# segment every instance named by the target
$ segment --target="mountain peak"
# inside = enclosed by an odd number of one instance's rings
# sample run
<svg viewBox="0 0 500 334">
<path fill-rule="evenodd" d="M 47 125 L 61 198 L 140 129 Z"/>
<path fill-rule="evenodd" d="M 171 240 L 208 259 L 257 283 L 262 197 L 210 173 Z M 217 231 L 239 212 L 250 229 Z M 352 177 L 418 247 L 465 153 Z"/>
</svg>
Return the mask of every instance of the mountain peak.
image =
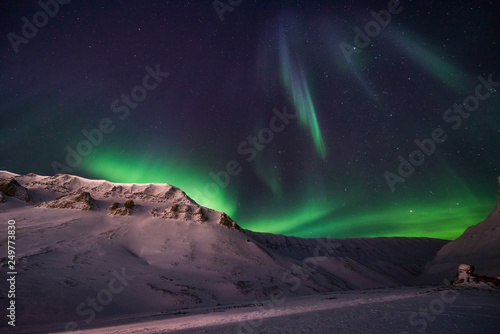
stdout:
<svg viewBox="0 0 500 334">
<path fill-rule="evenodd" d="M 168 184 L 152 183 L 145 184 L 131 183 L 114 183 L 103 180 L 93 180 L 69 174 L 57 174 L 53 176 L 42 176 L 31 173 L 26 175 L 19 175 L 4 171 L 0 171 L 0 189 L 6 196 L 13 196 L 15 187 L 34 188 L 40 188 L 57 193 L 68 195 L 79 194 L 83 192 L 89 192 L 94 199 L 103 199 L 113 197 L 121 197 L 129 199 L 139 199 L 151 202 L 157 202 L 176 201 L 186 204 L 195 204 L 197 203 L 186 195 L 185 192 L 176 187 Z"/>
<path fill-rule="evenodd" d="M 31 173 L 26 175 L 20 175 L 0 170 L 0 203 L 13 201 L 9 198 L 15 198 L 33 204 L 37 207 L 49 209 L 67 209 L 85 211 L 102 211 L 115 216 L 123 216 L 138 215 L 142 217 L 187 221 L 201 223 L 209 221 L 237 230 L 242 230 L 234 221 L 225 214 L 200 206 L 182 190 L 169 184 L 151 183 L 144 184 L 128 183 L 115 183 L 103 180 L 93 180 L 69 174 L 57 174 L 53 176 L 42 176 Z"/>
<path fill-rule="evenodd" d="M 469 263 L 474 265 L 481 272 L 488 275 L 497 275 L 498 268 L 500 267 L 500 249 L 498 245 L 500 242 L 500 176 L 499 178 L 498 199 L 495 207 L 489 215 L 481 222 L 475 225 L 468 227 L 461 236 L 445 245 L 438 252 L 435 257 L 427 266 L 424 272 L 424 277 L 433 278 L 453 275 L 452 274 L 460 263 Z"/>
</svg>

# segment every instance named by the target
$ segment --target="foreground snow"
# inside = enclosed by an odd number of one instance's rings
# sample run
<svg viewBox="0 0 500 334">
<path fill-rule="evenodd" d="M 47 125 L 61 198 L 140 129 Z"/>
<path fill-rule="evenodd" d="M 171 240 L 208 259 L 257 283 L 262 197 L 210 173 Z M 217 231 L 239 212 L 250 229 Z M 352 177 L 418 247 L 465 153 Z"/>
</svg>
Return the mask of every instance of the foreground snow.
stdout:
<svg viewBox="0 0 500 334">
<path fill-rule="evenodd" d="M 247 333 L 441 333 L 498 333 L 500 329 L 500 292 L 491 290 L 424 288 L 413 288 L 375 289 L 344 292 L 326 293 L 309 296 L 286 298 L 262 299 L 250 304 L 236 304 L 207 308 L 179 309 L 166 314 L 143 315 L 126 319 L 118 318 L 100 322 L 97 319 L 93 329 L 80 331 L 84 334 L 109 333 L 121 334 L 144 333 Z M 64 323 L 47 326 L 19 327 L 17 333 L 63 333 Z"/>
</svg>

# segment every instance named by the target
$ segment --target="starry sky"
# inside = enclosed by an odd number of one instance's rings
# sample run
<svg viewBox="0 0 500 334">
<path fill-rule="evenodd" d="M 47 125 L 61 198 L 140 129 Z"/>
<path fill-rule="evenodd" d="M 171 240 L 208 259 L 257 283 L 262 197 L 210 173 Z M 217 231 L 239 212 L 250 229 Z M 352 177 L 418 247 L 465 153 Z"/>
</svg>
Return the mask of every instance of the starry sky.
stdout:
<svg viewBox="0 0 500 334">
<path fill-rule="evenodd" d="M 304 237 L 337 237 L 416 236 L 455 239 L 469 226 L 483 220 L 495 205 L 500 158 L 500 77 L 499 62 L 500 4 L 496 1 L 254 1 L 250 0 L 214 1 L 23 1 L 5 0 L 0 5 L 0 169 L 22 174 L 32 172 L 43 175 L 65 173 L 117 182 L 168 183 L 177 186 L 201 204 L 229 214 L 245 229 Z"/>
</svg>

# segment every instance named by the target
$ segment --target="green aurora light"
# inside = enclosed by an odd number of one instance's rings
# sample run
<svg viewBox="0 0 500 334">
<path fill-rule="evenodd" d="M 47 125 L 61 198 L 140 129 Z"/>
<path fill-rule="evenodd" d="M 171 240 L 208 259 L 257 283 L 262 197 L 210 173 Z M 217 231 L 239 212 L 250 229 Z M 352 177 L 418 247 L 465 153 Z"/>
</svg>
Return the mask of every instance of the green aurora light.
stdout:
<svg viewBox="0 0 500 334">
<path fill-rule="evenodd" d="M 303 237 L 326 237 L 336 238 L 359 237 L 390 237 L 394 236 L 407 237 L 427 237 L 451 240 L 455 239 L 459 236 L 470 226 L 478 223 L 487 217 L 484 213 L 493 208 L 494 202 L 491 197 L 478 200 L 471 194 L 459 197 L 464 202 L 456 203 L 451 203 L 449 199 L 439 199 L 434 202 L 408 200 L 397 205 L 368 205 L 362 208 L 354 209 L 340 205 L 321 203 L 303 203 L 303 206 L 292 205 L 285 213 L 268 214 L 254 219 L 243 226 L 256 231 Z"/>
<path fill-rule="evenodd" d="M 292 101 L 294 106 L 298 113 L 300 124 L 309 128 L 312 135 L 317 153 L 324 159 L 326 155 L 326 148 L 318 122 L 308 83 L 305 77 L 301 64 L 293 61 L 288 47 L 286 42 L 283 37 L 280 42 L 280 65 L 281 81 Z"/>
<path fill-rule="evenodd" d="M 218 192 L 213 196 L 206 196 L 203 187 L 207 184 L 213 182 L 210 178 L 208 173 L 200 166 L 196 164 L 190 164 L 186 159 L 166 158 L 160 158 L 157 156 L 150 156 L 143 153 L 132 156 L 123 156 L 119 154 L 119 150 L 109 150 L 103 149 L 94 155 L 94 159 L 85 163 L 84 167 L 86 171 L 98 177 L 103 178 L 111 182 L 130 183 L 166 183 L 178 187 L 199 204 L 210 208 L 216 210 L 225 212 L 230 215 L 234 215 L 236 211 L 236 204 L 235 197 L 230 195 L 226 189 L 218 187 Z"/>
<path fill-rule="evenodd" d="M 396 30 L 388 33 L 387 40 L 392 43 L 402 52 L 411 59 L 424 70 L 432 75 L 448 87 L 457 91 L 470 89 L 466 84 L 472 81 L 460 68 L 452 65 L 443 58 L 443 50 L 438 50 L 438 48 L 430 46 L 424 46 L 428 44 L 427 40 L 418 36 L 414 31 Z M 394 38 L 401 35 L 408 36 L 400 40 L 401 45 L 397 45 Z"/>
<path fill-rule="evenodd" d="M 428 237 L 452 240 L 461 235 L 466 228 L 481 221 L 494 206 L 494 196 L 477 196 L 458 178 L 453 177 L 454 182 L 436 185 L 436 193 L 442 193 L 442 196 L 425 197 L 423 193 L 416 193 L 407 198 L 400 198 L 394 203 L 366 203 L 365 193 L 361 191 L 353 194 L 346 204 L 344 195 L 325 192 L 312 185 L 308 185 L 305 192 L 288 193 L 285 199 L 278 181 L 268 186 L 274 190 L 270 202 L 261 210 L 249 212 L 244 204 L 239 204 L 238 195 L 229 187 L 222 189 L 214 197 L 197 196 L 202 190 L 203 185 L 212 181 L 206 169 L 196 164 L 190 164 L 184 159 L 152 157 L 144 153 L 123 157 L 115 147 L 115 150 L 102 149 L 84 164 L 85 170 L 94 176 L 114 182 L 127 183 L 168 183 L 180 188 L 201 205 L 229 214 L 244 228 L 256 231 L 302 237 L 326 237 L 339 238 L 395 236 L 416 237 Z M 457 195 L 450 201 L 449 192 Z M 274 179 L 270 174 L 268 180 Z M 450 170 L 448 175 L 454 174 Z"/>
</svg>

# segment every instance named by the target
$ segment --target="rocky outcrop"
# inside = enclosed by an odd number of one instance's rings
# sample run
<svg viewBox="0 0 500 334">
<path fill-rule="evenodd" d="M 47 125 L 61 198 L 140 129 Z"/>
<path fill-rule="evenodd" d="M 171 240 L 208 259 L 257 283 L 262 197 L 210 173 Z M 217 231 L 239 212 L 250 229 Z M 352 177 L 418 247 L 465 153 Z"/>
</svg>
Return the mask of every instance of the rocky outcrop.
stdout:
<svg viewBox="0 0 500 334">
<path fill-rule="evenodd" d="M 0 192 L 1 192 L 7 196 L 12 197 L 14 197 L 26 202 L 30 202 L 31 199 L 28 191 L 26 188 L 22 186 L 13 178 L 8 182 L 1 182 L 0 185 Z"/>
<path fill-rule="evenodd" d="M 110 207 L 106 209 L 111 211 L 110 212 L 111 215 L 128 216 L 131 214 L 131 209 L 127 207 L 119 205 L 121 204 L 117 202 L 114 202 L 111 207 Z"/>
<path fill-rule="evenodd" d="M 158 208 L 149 212 L 155 217 L 158 217 L 164 219 L 175 219 L 189 221 L 203 222 L 207 220 L 204 210 L 200 206 L 181 204 L 177 204 L 177 203 L 168 208 L 160 212 Z"/>
<path fill-rule="evenodd" d="M 466 264 L 459 264 L 458 271 L 452 283 L 453 285 L 460 286 L 485 287 L 496 288 L 500 288 L 500 278 L 489 277 L 487 276 L 482 276 L 474 274 L 474 270 L 475 270 L 474 266 Z"/>
<path fill-rule="evenodd" d="M 219 224 L 225 226 L 229 228 L 233 228 L 237 230 L 242 230 L 240 226 L 230 218 L 225 212 L 221 213 L 219 221 Z"/>
<path fill-rule="evenodd" d="M 113 203 L 113 205 L 106 209 L 110 210 L 110 214 L 114 215 L 127 216 L 131 215 L 131 213 L 136 206 L 133 200 L 127 200 L 122 207 L 118 202 Z"/>
<path fill-rule="evenodd" d="M 65 195 L 60 197 L 53 201 L 43 202 L 38 205 L 40 207 L 54 208 L 65 209 L 72 209 L 84 211 L 90 211 L 94 205 L 95 201 L 92 197 L 89 192 L 84 191 L 76 195 Z"/>
</svg>

